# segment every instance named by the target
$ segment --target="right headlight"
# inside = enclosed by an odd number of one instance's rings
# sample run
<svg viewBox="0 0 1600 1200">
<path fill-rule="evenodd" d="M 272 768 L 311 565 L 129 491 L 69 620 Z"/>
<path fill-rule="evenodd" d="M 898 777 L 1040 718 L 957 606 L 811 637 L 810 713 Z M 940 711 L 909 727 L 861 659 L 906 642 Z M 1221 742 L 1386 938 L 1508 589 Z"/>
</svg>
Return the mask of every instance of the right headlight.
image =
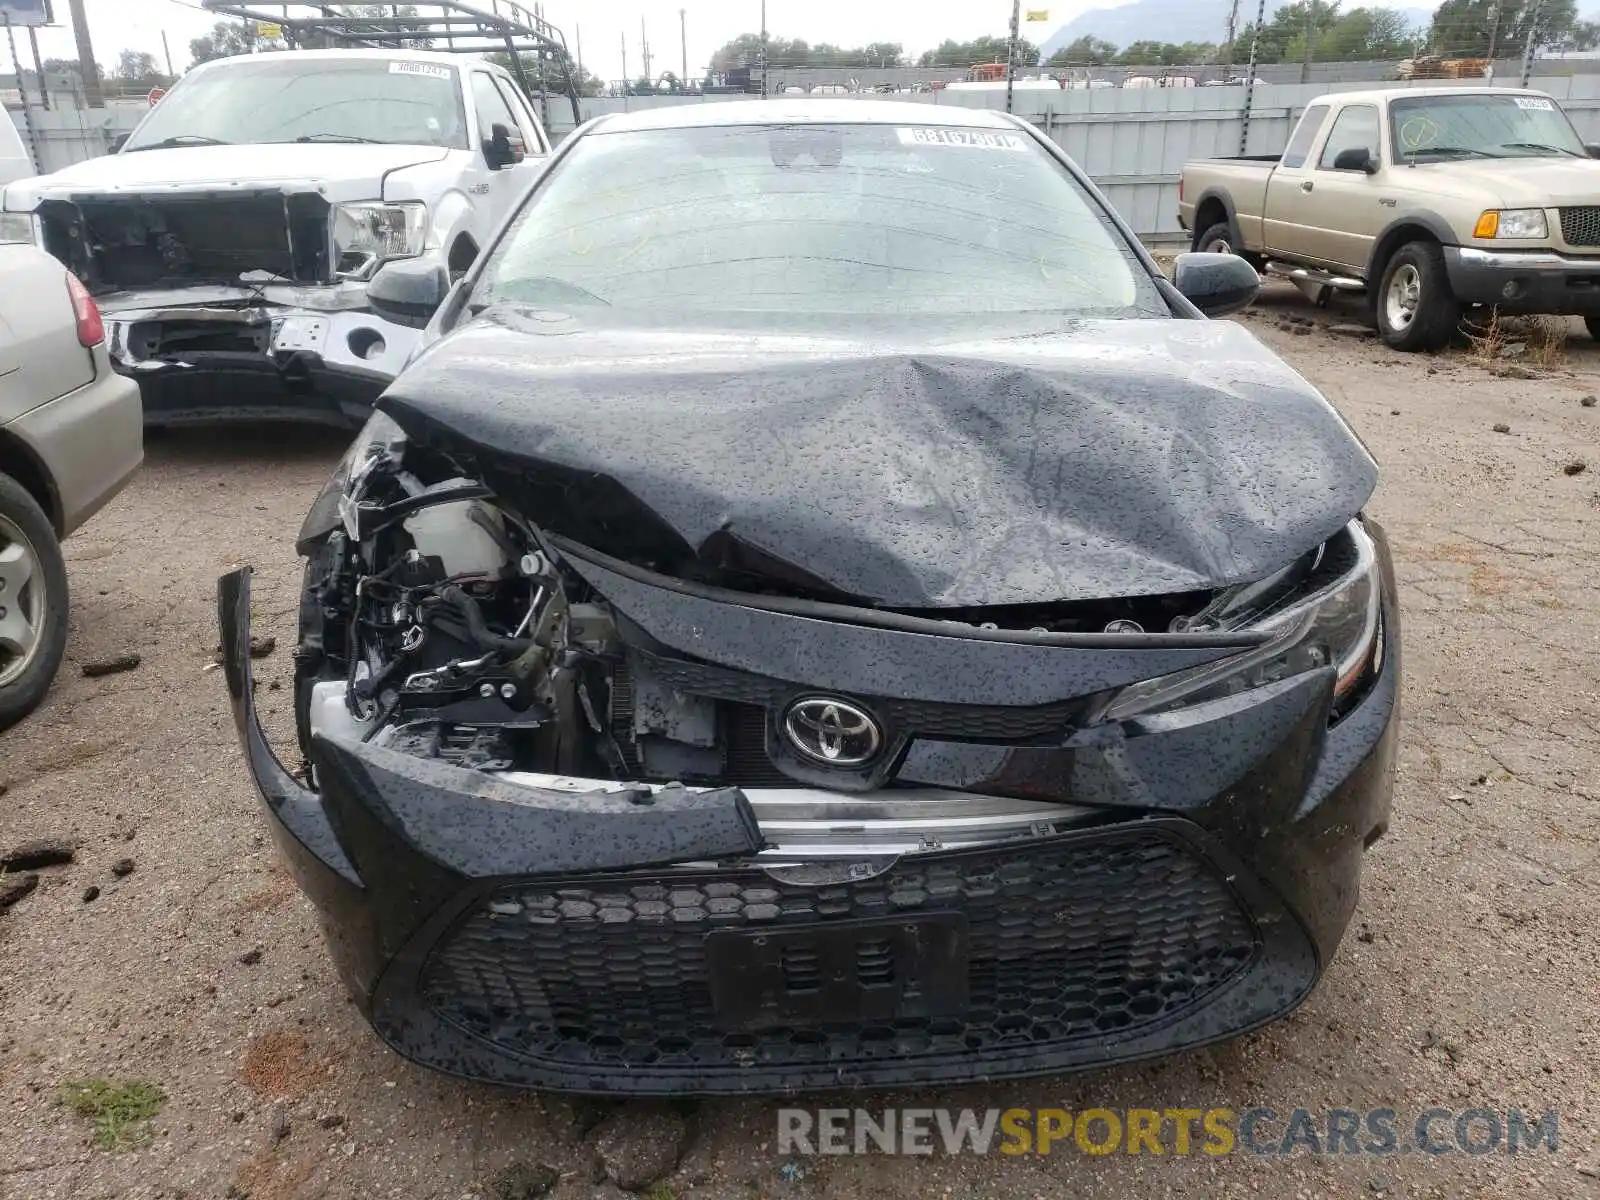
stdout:
<svg viewBox="0 0 1600 1200">
<path fill-rule="evenodd" d="M 33 214 L 20 212 L 0 212 L 0 243 L 34 243 Z"/>
<path fill-rule="evenodd" d="M 419 202 L 386 203 L 382 202 L 360 202 L 340 205 L 334 210 L 333 227 L 339 273 L 360 278 L 390 259 L 416 257 L 424 252 L 428 227 L 428 211 L 426 205 Z"/>
<path fill-rule="evenodd" d="M 1310 589 L 1274 597 L 1255 584 L 1228 591 L 1208 611 L 1226 612 L 1232 599 L 1246 593 L 1258 594 L 1265 602 L 1262 606 L 1239 605 L 1237 614 L 1214 623 L 1190 624 L 1190 631 L 1222 632 L 1245 629 L 1268 634 L 1268 640 L 1239 655 L 1128 686 L 1116 694 L 1097 719 L 1112 722 L 1168 711 L 1260 687 L 1306 671 L 1332 666 L 1335 670 L 1333 708 L 1339 714 L 1358 698 L 1365 684 L 1381 669 L 1383 650 L 1381 575 L 1375 543 L 1357 519 L 1324 546 L 1312 574 Z"/>
<path fill-rule="evenodd" d="M 1474 237 L 1482 239 L 1510 240 L 1523 239 L 1544 239 L 1548 237 L 1548 225 L 1544 211 L 1536 208 L 1520 209 L 1487 210 L 1482 213 L 1474 228 Z"/>
</svg>

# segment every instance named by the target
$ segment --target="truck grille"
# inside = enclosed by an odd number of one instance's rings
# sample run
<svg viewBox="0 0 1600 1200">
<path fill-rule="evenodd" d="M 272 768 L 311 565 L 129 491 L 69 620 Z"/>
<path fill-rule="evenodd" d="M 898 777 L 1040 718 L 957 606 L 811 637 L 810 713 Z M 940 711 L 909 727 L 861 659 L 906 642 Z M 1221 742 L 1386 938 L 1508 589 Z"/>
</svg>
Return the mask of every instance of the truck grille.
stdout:
<svg viewBox="0 0 1600 1200">
<path fill-rule="evenodd" d="M 561 1067 L 738 1075 L 751 1069 L 847 1069 L 898 1059 L 935 1063 L 1015 1050 L 1041 1051 L 1154 1026 L 1194 1008 L 1250 967 L 1261 945 L 1256 926 L 1222 878 L 1185 843 L 1156 830 L 1117 830 L 906 858 L 877 876 L 812 884 L 754 867 L 663 871 L 523 883 L 492 892 L 436 945 L 422 972 L 422 1000 L 438 1017 L 512 1054 Z M 899 1017 L 798 1020 L 767 1029 L 729 1023 L 714 997 L 707 937 L 720 931 L 771 931 L 782 944 L 781 979 L 795 993 L 817 980 L 818 960 L 806 936 L 881 919 L 965 923 L 965 979 L 933 981 L 960 999 L 954 1008 L 918 1007 L 909 989 Z M 871 927 L 854 951 L 855 975 L 864 988 L 894 975 L 889 943 L 873 943 Z"/>
<path fill-rule="evenodd" d="M 1560 208 L 1559 213 L 1563 238 L 1569 246 L 1600 246 L 1600 206 L 1583 206 L 1579 207 Z"/>
</svg>

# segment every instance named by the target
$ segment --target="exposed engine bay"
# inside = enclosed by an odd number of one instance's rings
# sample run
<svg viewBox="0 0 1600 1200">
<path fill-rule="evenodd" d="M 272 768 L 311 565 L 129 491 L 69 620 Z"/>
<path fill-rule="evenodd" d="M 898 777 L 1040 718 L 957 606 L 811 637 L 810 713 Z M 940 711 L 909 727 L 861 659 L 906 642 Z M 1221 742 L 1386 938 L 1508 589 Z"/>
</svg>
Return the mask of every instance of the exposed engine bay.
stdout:
<svg viewBox="0 0 1600 1200">
<path fill-rule="evenodd" d="M 274 282 L 315 283 L 330 280 L 329 205 L 323 197 L 311 192 L 288 194 L 278 189 L 230 190 L 227 194 L 78 196 L 70 200 L 47 199 L 39 205 L 45 247 L 97 293 L 148 287 L 234 282 L 253 271 Z"/>
<path fill-rule="evenodd" d="M 312 733 L 343 736 L 469 769 L 645 783 L 773 787 L 833 783 L 829 744 L 798 757 L 783 735 L 784 707 L 805 685 L 738 676 L 659 645 L 594 587 L 550 534 L 478 481 L 473 466 L 437 446 L 412 444 L 392 421 L 379 416 L 345 462 L 337 526 L 310 550 L 296 668 L 301 744 L 308 752 Z M 1034 710 L 955 710 L 944 720 L 922 713 L 908 722 L 911 733 L 940 731 L 952 741 L 1061 747 L 1071 728 L 1125 716 L 1177 695 L 1251 687 L 1335 662 L 1342 682 L 1365 676 L 1378 641 L 1376 590 L 1342 607 L 1326 602 L 1333 589 L 1372 572 L 1357 537 L 1346 532 L 1257 583 L 1185 594 L 929 612 L 879 609 L 862 617 L 910 621 L 969 637 L 1162 636 L 1161 640 L 1259 630 L 1275 654 L 1227 652 L 1242 668 L 1164 692 L 1151 681 Z M 809 593 L 780 576 L 758 577 L 746 561 L 711 579 L 699 568 L 696 581 L 764 603 Z M 1308 596 L 1321 596 L 1320 620 L 1332 612 L 1334 638 L 1312 637 L 1301 607 Z M 839 787 L 856 791 L 895 783 L 886 766 L 869 780 L 838 772 Z M 894 681 L 884 679 L 882 705 L 894 706 Z M 955 785 L 926 775 L 910 783 Z M 1341 687 L 1336 704 L 1357 698 Z"/>
</svg>

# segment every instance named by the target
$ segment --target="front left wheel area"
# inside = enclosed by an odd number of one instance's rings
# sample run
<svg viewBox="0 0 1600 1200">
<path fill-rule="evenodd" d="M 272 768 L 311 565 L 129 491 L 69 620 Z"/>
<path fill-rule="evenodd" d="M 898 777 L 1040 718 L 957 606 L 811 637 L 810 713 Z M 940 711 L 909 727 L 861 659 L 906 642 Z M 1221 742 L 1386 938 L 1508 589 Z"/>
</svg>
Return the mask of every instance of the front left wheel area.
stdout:
<svg viewBox="0 0 1600 1200">
<path fill-rule="evenodd" d="M 59 542 L 49 520 L 32 496 L 13 478 L 0 473 L 0 731 L 12 726 L 32 712 L 43 700 L 64 656 L 68 629 L 68 590 L 66 570 Z"/>
<path fill-rule="evenodd" d="M 1442 247 L 1432 241 L 1416 241 L 1402 246 L 1387 262 L 1372 302 L 1373 313 L 1380 336 L 1391 348 L 1402 351 L 1435 351 L 1445 347 L 1455 333 L 1461 318 L 1462 309 L 1451 288 Z"/>
</svg>

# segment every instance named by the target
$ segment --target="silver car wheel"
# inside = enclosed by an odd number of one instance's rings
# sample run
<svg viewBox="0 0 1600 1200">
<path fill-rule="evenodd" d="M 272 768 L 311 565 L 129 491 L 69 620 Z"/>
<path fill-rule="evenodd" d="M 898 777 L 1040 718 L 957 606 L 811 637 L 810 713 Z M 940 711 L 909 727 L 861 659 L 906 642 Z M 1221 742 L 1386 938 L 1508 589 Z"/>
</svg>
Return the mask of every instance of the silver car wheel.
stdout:
<svg viewBox="0 0 1600 1200">
<path fill-rule="evenodd" d="M 1420 303 L 1422 286 L 1420 274 L 1416 267 L 1409 263 L 1403 263 L 1393 273 L 1384 297 L 1384 312 L 1386 323 L 1392 331 L 1401 332 L 1408 328 L 1415 318 Z"/>
<path fill-rule="evenodd" d="M 1201 251 L 1211 253 L 1231 254 L 1233 250 L 1230 242 L 1224 237 L 1215 237 L 1203 246 Z"/>
<path fill-rule="evenodd" d="M 35 549 L 20 527 L 6 517 L 0 515 L 0 688 L 11 684 L 27 670 L 41 649 L 47 599 Z"/>
</svg>

